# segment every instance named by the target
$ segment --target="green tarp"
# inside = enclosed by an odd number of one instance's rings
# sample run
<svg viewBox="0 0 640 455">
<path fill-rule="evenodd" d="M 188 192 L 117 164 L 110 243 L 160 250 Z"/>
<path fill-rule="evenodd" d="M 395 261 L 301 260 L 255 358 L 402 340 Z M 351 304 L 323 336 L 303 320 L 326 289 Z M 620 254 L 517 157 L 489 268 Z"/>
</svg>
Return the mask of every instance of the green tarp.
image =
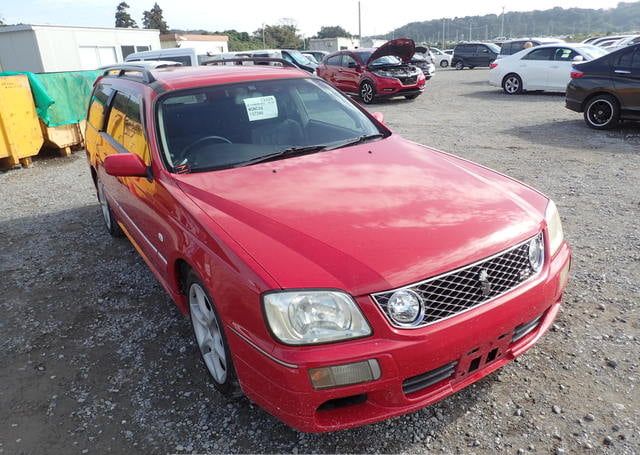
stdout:
<svg viewBox="0 0 640 455">
<path fill-rule="evenodd" d="M 0 72 L 0 77 L 20 74 L 24 74 L 28 77 L 38 115 L 46 125 L 52 127 L 77 123 L 85 118 L 94 80 L 102 73 L 97 71 L 83 71 L 48 73 L 10 72 Z"/>
</svg>

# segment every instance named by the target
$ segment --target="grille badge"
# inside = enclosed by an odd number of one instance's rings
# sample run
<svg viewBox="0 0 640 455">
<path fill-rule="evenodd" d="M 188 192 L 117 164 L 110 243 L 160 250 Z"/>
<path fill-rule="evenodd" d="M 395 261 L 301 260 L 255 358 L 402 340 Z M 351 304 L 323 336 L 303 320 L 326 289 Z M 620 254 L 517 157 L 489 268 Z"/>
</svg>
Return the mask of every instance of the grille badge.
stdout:
<svg viewBox="0 0 640 455">
<path fill-rule="evenodd" d="M 478 281 L 480 286 L 480 290 L 483 296 L 488 296 L 491 291 L 491 283 L 489 280 L 489 276 L 487 268 L 482 268 L 478 273 Z"/>
</svg>

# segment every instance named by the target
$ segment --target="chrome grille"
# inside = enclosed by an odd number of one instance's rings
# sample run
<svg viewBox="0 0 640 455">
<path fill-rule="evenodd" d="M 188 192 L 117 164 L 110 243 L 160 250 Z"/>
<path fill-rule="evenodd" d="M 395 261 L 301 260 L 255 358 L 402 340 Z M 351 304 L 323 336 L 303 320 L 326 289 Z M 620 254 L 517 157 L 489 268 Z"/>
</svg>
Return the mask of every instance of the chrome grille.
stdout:
<svg viewBox="0 0 640 455">
<path fill-rule="evenodd" d="M 390 319 L 387 304 L 393 293 L 399 289 L 373 294 L 374 299 L 394 326 L 405 328 L 418 328 L 460 314 L 503 294 L 518 286 L 535 274 L 530 264 L 528 252 L 530 243 L 536 236 L 505 251 L 481 261 L 400 289 L 410 290 L 416 292 L 422 299 L 424 310 L 423 316 L 412 324 L 406 325 L 400 324 Z"/>
</svg>

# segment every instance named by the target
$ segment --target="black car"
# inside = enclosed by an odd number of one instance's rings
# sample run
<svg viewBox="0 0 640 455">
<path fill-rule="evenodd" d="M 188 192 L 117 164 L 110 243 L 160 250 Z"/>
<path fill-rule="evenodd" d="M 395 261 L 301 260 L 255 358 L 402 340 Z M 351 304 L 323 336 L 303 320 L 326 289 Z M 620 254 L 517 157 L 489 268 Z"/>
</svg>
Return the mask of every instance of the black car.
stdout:
<svg viewBox="0 0 640 455">
<path fill-rule="evenodd" d="M 452 64 L 456 69 L 461 70 L 467 67 L 471 69 L 478 67 L 489 67 L 490 63 L 496 59 L 501 49 L 496 45 L 492 43 L 486 43 L 478 42 L 476 43 L 466 43 L 458 44 L 454 49 L 452 60 Z"/>
<path fill-rule="evenodd" d="M 567 88 L 566 95 L 566 108 L 578 112 L 583 112 L 585 121 L 588 126 L 595 129 L 608 129 L 614 127 L 621 120 L 640 120 L 640 43 L 619 50 L 594 60 L 573 65 L 574 69 L 571 74 L 572 79 Z"/>
</svg>

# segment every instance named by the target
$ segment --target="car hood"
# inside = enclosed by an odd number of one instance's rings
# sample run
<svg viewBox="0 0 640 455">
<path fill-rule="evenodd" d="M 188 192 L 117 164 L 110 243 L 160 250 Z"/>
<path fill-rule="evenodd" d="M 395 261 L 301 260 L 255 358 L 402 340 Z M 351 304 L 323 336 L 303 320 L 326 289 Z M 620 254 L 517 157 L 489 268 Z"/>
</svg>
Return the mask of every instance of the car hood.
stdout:
<svg viewBox="0 0 640 455">
<path fill-rule="evenodd" d="M 375 50 L 366 62 L 367 67 L 372 62 L 382 57 L 390 55 L 400 58 L 404 63 L 408 63 L 414 55 L 416 50 L 414 41 L 407 38 L 399 38 L 387 42 Z"/>
<path fill-rule="evenodd" d="M 482 259 L 535 235 L 541 228 L 547 199 L 525 185 L 470 162 L 415 144 L 394 135 L 388 138 L 367 144 L 250 166 L 214 172 L 173 175 L 179 186 L 214 222 L 228 234 L 283 288 L 321 287 L 343 289 L 357 296 L 405 285 Z"/>
</svg>

